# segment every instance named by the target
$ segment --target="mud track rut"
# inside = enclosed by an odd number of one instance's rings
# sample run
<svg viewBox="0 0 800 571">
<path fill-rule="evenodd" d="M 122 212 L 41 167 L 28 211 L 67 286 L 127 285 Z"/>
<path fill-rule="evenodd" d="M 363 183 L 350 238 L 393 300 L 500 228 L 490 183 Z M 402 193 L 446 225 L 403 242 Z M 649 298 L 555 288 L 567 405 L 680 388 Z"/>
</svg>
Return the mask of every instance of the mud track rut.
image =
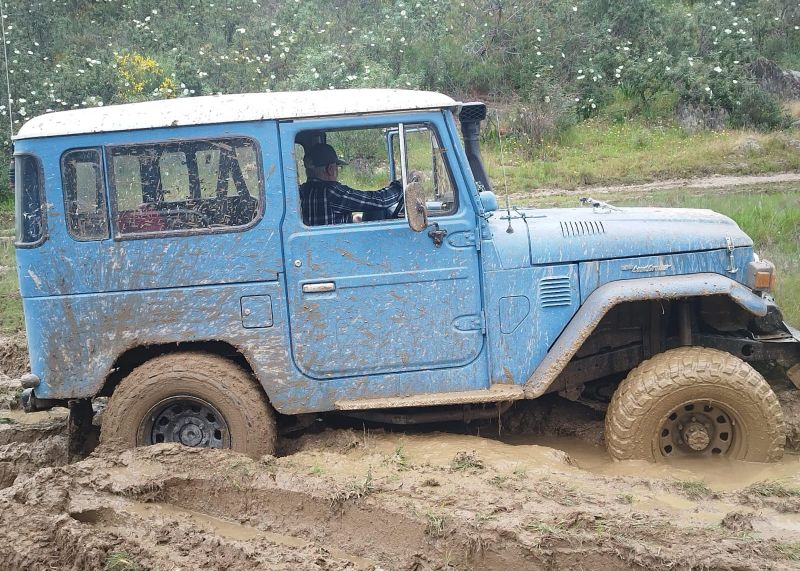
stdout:
<svg viewBox="0 0 800 571">
<path fill-rule="evenodd" d="M 474 461 L 456 469 L 449 464 L 411 463 L 402 452 L 406 436 L 389 435 L 362 436 L 346 429 L 302 437 L 294 454 L 281 458 L 265 456 L 259 462 L 229 451 L 185 449 L 175 445 L 161 445 L 133 451 L 103 451 L 73 465 L 41 469 L 0 492 L 0 569 L 104 569 L 113 554 L 123 554 L 139 566 L 120 569 L 406 569 L 666 569 L 698 567 L 716 569 L 790 569 L 792 565 L 781 556 L 779 539 L 755 539 L 715 526 L 675 520 L 667 512 L 630 503 L 625 492 L 643 496 L 668 484 L 636 478 L 599 476 L 576 470 L 568 454 L 537 446 L 523 464 Z M 438 434 L 433 437 L 460 447 L 472 437 Z M 489 449 L 466 454 L 466 458 L 492 457 Z M 716 498 L 723 508 L 732 498 Z M 789 503 L 787 507 L 797 513 L 800 506 Z"/>
<path fill-rule="evenodd" d="M 240 570 L 313 570 L 594 569 L 800 569 L 800 457 L 789 454 L 780 465 L 723 465 L 708 473 L 636 462 L 611 464 L 602 450 L 602 416 L 573 403 L 520 402 L 503 422 L 507 433 L 551 435 L 532 440 L 529 436 L 510 437 L 507 442 L 467 435 L 432 432 L 401 434 L 333 428 L 281 441 L 280 457 L 265 456 L 257 461 L 230 451 L 185 449 L 172 444 L 130 451 L 100 449 L 84 461 L 67 464 L 64 409 L 26 415 L 15 409 L 0 412 L 0 485 L 0 570 Z M 15 405 L 19 383 L 0 377 L 0 408 Z M 788 419 L 800 419 L 800 392 L 778 393 Z M 793 420 L 786 425 L 789 449 L 800 448 L 800 425 Z M 748 486 L 765 479 L 781 484 L 772 494 Z M 583 443 L 569 454 L 551 447 Z M 728 481 L 731 472 L 743 475 L 732 483 Z"/>
</svg>

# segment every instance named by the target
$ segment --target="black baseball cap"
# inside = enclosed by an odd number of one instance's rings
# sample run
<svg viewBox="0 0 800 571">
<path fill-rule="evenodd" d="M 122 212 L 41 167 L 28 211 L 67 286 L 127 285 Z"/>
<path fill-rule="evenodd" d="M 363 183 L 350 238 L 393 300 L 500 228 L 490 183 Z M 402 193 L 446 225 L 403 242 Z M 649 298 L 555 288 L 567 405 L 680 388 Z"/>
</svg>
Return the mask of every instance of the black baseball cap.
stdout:
<svg viewBox="0 0 800 571">
<path fill-rule="evenodd" d="M 316 144 L 304 155 L 304 163 L 306 167 L 323 167 L 332 164 L 345 165 L 349 163 L 339 158 L 335 150 L 331 145 L 325 144 Z"/>
</svg>

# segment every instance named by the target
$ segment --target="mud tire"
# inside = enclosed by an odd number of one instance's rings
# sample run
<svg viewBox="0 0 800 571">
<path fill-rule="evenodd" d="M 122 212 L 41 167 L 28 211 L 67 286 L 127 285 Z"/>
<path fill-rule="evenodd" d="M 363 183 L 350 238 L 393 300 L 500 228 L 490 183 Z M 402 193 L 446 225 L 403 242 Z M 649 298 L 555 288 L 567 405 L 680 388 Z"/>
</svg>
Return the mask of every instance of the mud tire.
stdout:
<svg viewBox="0 0 800 571">
<path fill-rule="evenodd" d="M 152 359 L 136 368 L 122 380 L 110 399 L 103 416 L 101 432 L 101 443 L 110 447 L 129 448 L 145 445 L 140 434 L 140 428 L 148 412 L 165 399 L 179 395 L 198 398 L 212 405 L 224 417 L 229 429 L 232 449 L 255 458 L 274 453 L 276 440 L 275 415 L 263 392 L 251 375 L 237 364 L 217 355 L 191 352 L 167 354 Z"/>
<path fill-rule="evenodd" d="M 733 440 L 725 456 L 734 459 L 757 462 L 771 462 L 782 458 L 785 441 L 785 433 L 783 415 L 778 399 L 765 379 L 749 365 L 733 355 L 718 350 L 696 347 L 689 347 L 670 350 L 651 358 L 632 370 L 613 395 L 605 420 L 605 434 L 608 453 L 617 460 L 638 459 L 661 461 L 665 460 L 658 443 L 659 430 L 669 414 L 684 403 L 696 400 L 710 400 L 722 405 L 730 414 L 735 424 Z"/>
</svg>

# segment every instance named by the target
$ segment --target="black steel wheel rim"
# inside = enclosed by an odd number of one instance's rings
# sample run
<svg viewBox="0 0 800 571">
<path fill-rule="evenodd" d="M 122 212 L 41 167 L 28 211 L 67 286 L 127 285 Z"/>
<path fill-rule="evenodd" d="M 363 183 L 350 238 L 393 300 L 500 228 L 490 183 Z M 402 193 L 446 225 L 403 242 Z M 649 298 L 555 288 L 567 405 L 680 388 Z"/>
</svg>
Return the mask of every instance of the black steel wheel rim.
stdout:
<svg viewBox="0 0 800 571">
<path fill-rule="evenodd" d="M 693 400 L 679 405 L 664 419 L 659 430 L 658 441 L 661 454 L 665 457 L 696 456 L 725 456 L 734 444 L 736 423 L 731 413 L 723 406 L 716 402 L 705 400 Z"/>
<path fill-rule="evenodd" d="M 156 404 L 146 416 L 140 431 L 141 439 L 145 445 L 164 443 L 178 443 L 190 447 L 213 448 L 231 448 L 230 432 L 226 421 L 222 415 L 214 406 L 202 399 L 191 396 L 174 396 L 163 400 Z"/>
</svg>

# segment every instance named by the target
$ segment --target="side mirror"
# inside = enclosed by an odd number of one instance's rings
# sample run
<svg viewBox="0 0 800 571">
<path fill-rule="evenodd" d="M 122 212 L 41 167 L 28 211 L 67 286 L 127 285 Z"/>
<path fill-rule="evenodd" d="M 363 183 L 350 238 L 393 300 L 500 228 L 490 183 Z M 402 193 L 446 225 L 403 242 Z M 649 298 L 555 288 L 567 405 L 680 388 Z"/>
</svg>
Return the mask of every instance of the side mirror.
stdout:
<svg viewBox="0 0 800 571">
<path fill-rule="evenodd" d="M 420 182 L 409 182 L 404 189 L 404 197 L 406 217 L 409 227 L 416 232 L 420 232 L 427 228 L 428 224 L 427 219 L 427 212 L 425 200 L 424 190 Z"/>
<path fill-rule="evenodd" d="M 493 212 L 498 210 L 498 203 L 497 196 L 491 191 L 484 191 L 480 193 L 480 197 L 481 203 L 485 212 Z"/>
</svg>

